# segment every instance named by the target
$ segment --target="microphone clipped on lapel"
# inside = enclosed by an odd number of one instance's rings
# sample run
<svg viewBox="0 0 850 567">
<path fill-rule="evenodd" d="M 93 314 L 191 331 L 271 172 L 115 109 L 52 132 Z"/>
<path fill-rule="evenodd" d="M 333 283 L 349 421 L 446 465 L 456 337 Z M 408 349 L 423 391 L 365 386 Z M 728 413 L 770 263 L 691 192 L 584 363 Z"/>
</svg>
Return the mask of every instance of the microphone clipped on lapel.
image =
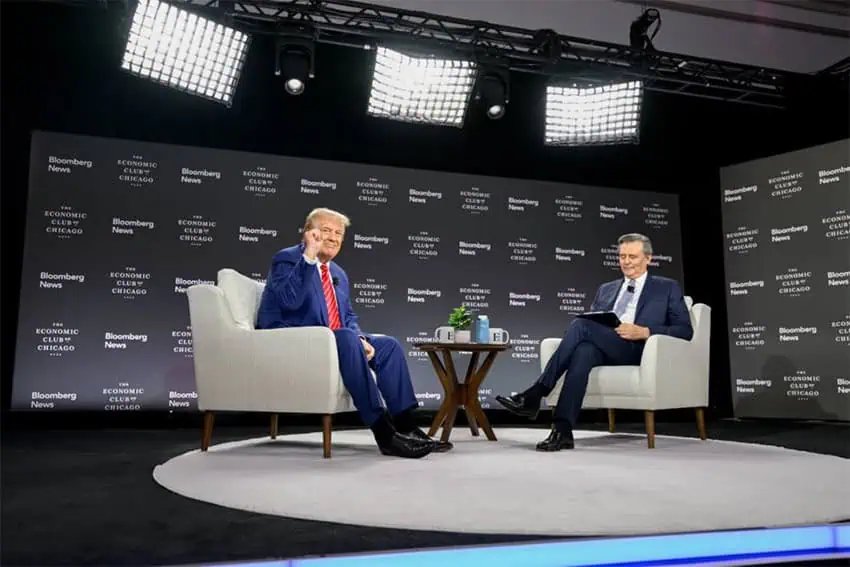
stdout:
<svg viewBox="0 0 850 567">
<path fill-rule="evenodd" d="M 339 281 L 338 277 L 334 276 L 332 278 L 332 283 L 335 288 L 339 283 Z"/>
</svg>

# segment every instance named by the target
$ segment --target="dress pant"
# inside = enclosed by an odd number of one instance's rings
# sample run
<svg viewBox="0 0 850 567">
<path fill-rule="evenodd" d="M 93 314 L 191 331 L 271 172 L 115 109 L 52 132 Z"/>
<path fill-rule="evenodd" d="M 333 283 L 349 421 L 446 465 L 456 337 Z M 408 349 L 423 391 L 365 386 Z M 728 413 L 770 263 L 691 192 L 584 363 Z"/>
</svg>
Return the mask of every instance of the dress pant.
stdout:
<svg viewBox="0 0 850 567">
<path fill-rule="evenodd" d="M 565 382 L 554 411 L 554 422 L 567 423 L 571 429 L 576 424 L 587 387 L 589 373 L 593 367 L 604 365 L 630 365 L 639 364 L 645 341 L 631 341 L 620 338 L 613 329 L 587 319 L 575 318 L 567 329 L 559 346 L 536 383 L 545 395 L 552 391 L 561 375 L 566 371 Z"/>
<path fill-rule="evenodd" d="M 384 411 L 382 400 L 386 403 L 386 408 L 393 416 L 418 404 L 412 385 L 404 351 L 401 345 L 395 338 L 383 336 L 371 337 L 370 341 L 375 350 L 375 354 L 371 361 L 367 360 L 359 335 L 350 329 L 344 328 L 334 331 L 343 383 L 350 394 L 354 404 L 365 424 L 370 426 L 382 416 Z M 376 379 L 373 379 L 370 369 L 375 371 Z"/>
</svg>

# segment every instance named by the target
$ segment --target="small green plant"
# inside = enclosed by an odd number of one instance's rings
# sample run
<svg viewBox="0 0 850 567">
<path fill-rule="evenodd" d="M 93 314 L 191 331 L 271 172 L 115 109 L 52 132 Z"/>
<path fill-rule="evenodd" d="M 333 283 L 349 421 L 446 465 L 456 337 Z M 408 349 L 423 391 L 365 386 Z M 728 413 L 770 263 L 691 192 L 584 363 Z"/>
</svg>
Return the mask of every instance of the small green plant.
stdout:
<svg viewBox="0 0 850 567">
<path fill-rule="evenodd" d="M 449 316 L 448 324 L 457 330 L 467 330 L 471 326 L 472 320 L 471 315 L 464 305 L 453 309 Z"/>
</svg>

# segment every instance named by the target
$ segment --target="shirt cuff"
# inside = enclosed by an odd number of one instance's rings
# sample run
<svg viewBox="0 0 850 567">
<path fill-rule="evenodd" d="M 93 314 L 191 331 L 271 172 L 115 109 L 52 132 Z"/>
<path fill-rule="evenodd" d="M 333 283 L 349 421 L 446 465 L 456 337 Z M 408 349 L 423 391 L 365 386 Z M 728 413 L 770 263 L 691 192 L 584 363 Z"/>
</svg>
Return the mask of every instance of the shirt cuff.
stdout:
<svg viewBox="0 0 850 567">
<path fill-rule="evenodd" d="M 318 259 L 312 259 L 312 260 L 309 258 L 304 254 L 302 254 L 303 258 L 308 264 L 315 265 L 318 263 Z"/>
</svg>

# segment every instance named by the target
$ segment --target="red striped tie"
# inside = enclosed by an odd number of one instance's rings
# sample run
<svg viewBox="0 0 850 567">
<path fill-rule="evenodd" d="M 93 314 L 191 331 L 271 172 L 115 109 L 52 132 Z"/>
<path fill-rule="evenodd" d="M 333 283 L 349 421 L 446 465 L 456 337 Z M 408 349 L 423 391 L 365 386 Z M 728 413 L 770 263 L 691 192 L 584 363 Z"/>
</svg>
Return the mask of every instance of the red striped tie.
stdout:
<svg viewBox="0 0 850 567">
<path fill-rule="evenodd" d="M 322 287 L 326 302 L 329 321 L 329 326 L 331 330 L 342 328 L 339 311 L 330 276 L 327 264 L 322 264 L 320 269 L 321 271 Z"/>
</svg>

